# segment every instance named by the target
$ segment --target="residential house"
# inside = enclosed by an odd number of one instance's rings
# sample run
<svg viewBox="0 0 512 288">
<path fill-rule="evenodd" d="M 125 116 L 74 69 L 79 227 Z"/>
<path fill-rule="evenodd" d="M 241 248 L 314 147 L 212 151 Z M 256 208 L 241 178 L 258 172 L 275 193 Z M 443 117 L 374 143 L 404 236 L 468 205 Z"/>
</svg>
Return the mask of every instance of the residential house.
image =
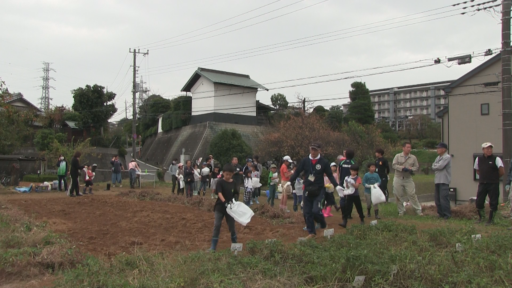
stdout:
<svg viewBox="0 0 512 288">
<path fill-rule="evenodd" d="M 269 106 L 258 105 L 256 99 L 257 92 L 260 90 L 269 90 L 262 85 L 251 79 L 249 75 L 202 68 L 198 68 L 183 87 L 182 92 L 192 92 L 192 112 L 190 125 L 208 122 L 217 122 L 250 125 L 258 125 L 258 108 L 269 110 Z"/>
<path fill-rule="evenodd" d="M 494 154 L 500 156 L 503 151 L 502 142 L 501 91 L 501 53 L 493 57 L 472 70 L 443 89 L 449 98 L 448 107 L 439 111 L 437 115 L 442 121 L 442 140 L 448 144 L 450 153 L 452 157 L 452 179 L 450 187 L 457 188 L 457 201 L 467 201 L 472 197 L 476 197 L 478 182 L 476 172 L 473 168 L 473 164 L 476 157 L 482 154 L 481 143 L 490 142 L 494 145 Z"/>
</svg>

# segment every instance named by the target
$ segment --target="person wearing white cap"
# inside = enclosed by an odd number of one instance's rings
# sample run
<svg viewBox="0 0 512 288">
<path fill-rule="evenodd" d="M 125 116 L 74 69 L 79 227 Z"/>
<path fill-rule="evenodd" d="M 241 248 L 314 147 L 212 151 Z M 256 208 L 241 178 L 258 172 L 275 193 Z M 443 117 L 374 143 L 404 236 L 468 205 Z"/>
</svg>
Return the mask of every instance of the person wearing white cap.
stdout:
<svg viewBox="0 0 512 288">
<path fill-rule="evenodd" d="M 476 221 L 480 224 L 485 216 L 485 201 L 488 195 L 489 199 L 489 203 L 490 207 L 489 218 L 486 225 L 492 225 L 494 217 L 498 209 L 499 195 L 500 194 L 499 187 L 499 178 L 504 175 L 504 166 L 502 160 L 493 154 L 493 144 L 489 142 L 484 142 L 482 146 L 483 155 L 476 158 L 474 165 L 474 168 L 479 176 L 479 182 L 477 194 L 476 205 L 478 212 L 479 219 Z"/>
<path fill-rule="evenodd" d="M 287 198 L 288 194 L 291 194 L 292 189 L 290 181 L 290 176 L 291 178 L 292 173 L 289 169 L 290 164 L 293 163 L 293 162 L 290 156 L 284 156 L 283 159 L 280 169 L 281 180 L 282 194 L 280 205 L 280 209 L 282 209 L 286 212 L 290 212 L 287 208 Z"/>
</svg>

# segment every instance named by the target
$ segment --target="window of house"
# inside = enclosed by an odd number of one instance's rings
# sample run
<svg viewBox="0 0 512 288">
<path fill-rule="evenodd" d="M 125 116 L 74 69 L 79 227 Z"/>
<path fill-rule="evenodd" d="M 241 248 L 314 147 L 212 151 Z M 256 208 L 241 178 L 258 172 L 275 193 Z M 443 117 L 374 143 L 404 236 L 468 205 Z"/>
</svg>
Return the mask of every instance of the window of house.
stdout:
<svg viewBox="0 0 512 288">
<path fill-rule="evenodd" d="M 489 115 L 489 103 L 484 103 L 482 104 L 481 105 L 481 115 Z"/>
</svg>

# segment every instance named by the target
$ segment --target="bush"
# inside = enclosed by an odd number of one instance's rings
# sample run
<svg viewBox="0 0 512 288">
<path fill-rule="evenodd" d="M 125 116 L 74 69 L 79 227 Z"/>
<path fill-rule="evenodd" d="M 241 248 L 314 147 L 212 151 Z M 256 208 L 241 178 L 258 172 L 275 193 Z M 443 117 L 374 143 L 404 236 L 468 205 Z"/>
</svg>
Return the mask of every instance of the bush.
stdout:
<svg viewBox="0 0 512 288">
<path fill-rule="evenodd" d="M 163 114 L 162 119 L 162 130 L 165 132 L 169 131 L 173 129 L 173 124 L 172 117 L 173 113 L 174 112 L 170 111 Z"/>
<path fill-rule="evenodd" d="M 161 182 L 165 182 L 164 175 L 163 171 L 160 169 L 159 168 L 156 172 L 156 175 L 159 181 Z"/>
<path fill-rule="evenodd" d="M 125 148 L 123 147 L 122 147 L 118 149 L 118 155 L 121 157 L 125 157 L 127 154 L 127 152 Z"/>
<path fill-rule="evenodd" d="M 439 142 L 438 140 L 434 139 L 425 139 L 421 141 L 421 145 L 425 148 L 431 149 L 435 149 Z"/>
<path fill-rule="evenodd" d="M 267 186 L 268 184 L 269 170 L 268 170 L 264 167 L 263 166 L 261 173 L 260 180 L 260 184 L 261 182 L 262 186 Z"/>
<path fill-rule="evenodd" d="M 26 174 L 28 175 L 24 175 L 23 180 L 25 182 L 37 182 L 35 183 L 49 182 L 53 181 L 58 180 L 58 176 L 56 175 L 44 175 L 30 174 Z"/>
<path fill-rule="evenodd" d="M 218 160 L 221 166 L 227 163 L 231 162 L 232 157 L 237 157 L 243 161 L 246 157 L 253 154 L 250 146 L 244 141 L 240 132 L 235 129 L 222 129 L 218 134 L 214 136 L 211 142 L 208 150 L 208 154 L 214 155 L 216 160 Z"/>
<path fill-rule="evenodd" d="M 36 132 L 34 140 L 34 143 L 38 151 L 45 151 L 49 150 L 52 144 L 56 139 L 59 143 L 63 143 L 64 138 L 65 140 L 65 135 L 64 135 L 60 133 L 56 135 L 55 136 L 55 132 L 51 129 L 41 129 Z"/>
</svg>

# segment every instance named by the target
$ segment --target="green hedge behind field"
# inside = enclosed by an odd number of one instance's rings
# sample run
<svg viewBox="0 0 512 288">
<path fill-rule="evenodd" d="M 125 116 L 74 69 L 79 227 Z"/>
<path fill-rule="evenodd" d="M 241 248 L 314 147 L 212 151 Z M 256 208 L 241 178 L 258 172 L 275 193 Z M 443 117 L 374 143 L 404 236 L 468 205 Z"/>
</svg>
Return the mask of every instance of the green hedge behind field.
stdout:
<svg viewBox="0 0 512 288">
<path fill-rule="evenodd" d="M 37 183 L 44 182 L 50 182 L 56 180 L 58 180 L 58 176 L 56 175 L 43 175 L 31 174 L 27 174 L 29 175 L 24 175 L 23 180 L 25 182 L 39 182 Z"/>
</svg>

